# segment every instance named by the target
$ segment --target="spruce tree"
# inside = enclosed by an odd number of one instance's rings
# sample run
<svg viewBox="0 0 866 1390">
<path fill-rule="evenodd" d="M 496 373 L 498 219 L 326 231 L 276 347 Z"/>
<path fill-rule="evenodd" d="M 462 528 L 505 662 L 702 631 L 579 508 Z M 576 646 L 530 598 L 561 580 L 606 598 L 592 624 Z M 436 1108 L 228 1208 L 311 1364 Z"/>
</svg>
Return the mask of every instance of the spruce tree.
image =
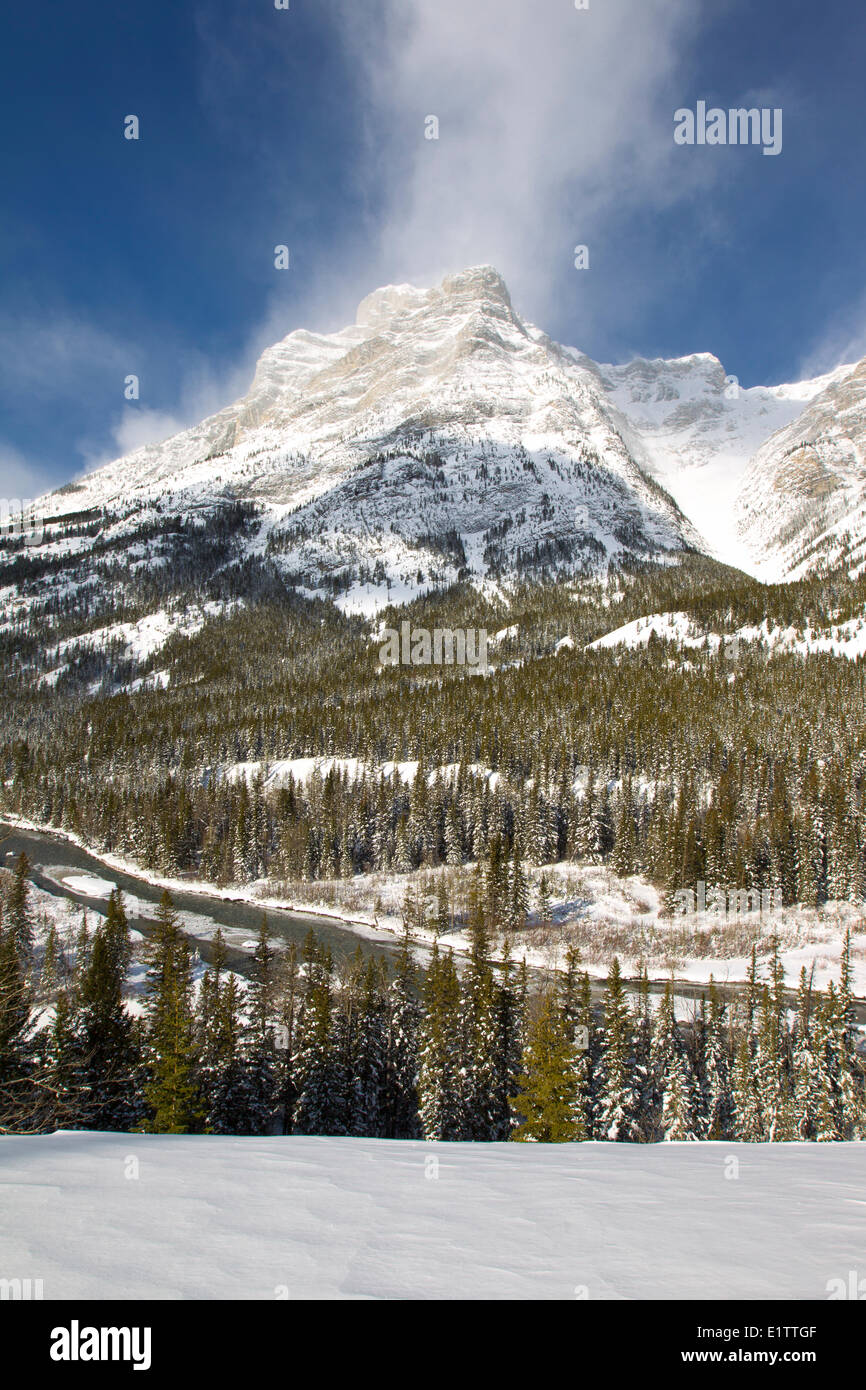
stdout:
<svg viewBox="0 0 866 1390">
<path fill-rule="evenodd" d="M 401 1139 L 420 1138 L 420 1124 L 418 1114 L 418 1054 L 421 1011 L 415 967 L 412 955 L 410 934 L 406 930 L 402 939 L 395 975 L 389 991 L 386 1045 L 386 1059 L 387 1071 L 385 1132 L 387 1137 Z"/>
<path fill-rule="evenodd" d="M 442 958 L 436 943 L 424 983 L 424 1010 L 419 1039 L 419 1119 L 423 1136 L 426 1140 L 454 1140 L 463 1138 L 462 1075 L 460 1052 L 460 989 L 452 954 Z"/>
<path fill-rule="evenodd" d="M 15 861 L 11 883 L 7 893 L 3 914 L 5 930 L 11 933 L 23 967 L 31 959 L 33 950 L 33 927 L 31 915 L 29 888 L 29 876 L 31 864 L 26 853 L 22 852 Z"/>
<path fill-rule="evenodd" d="M 709 985 L 709 1010 L 703 1034 L 703 1104 L 703 1137 L 709 1140 L 722 1140 L 730 1137 L 733 1117 L 733 1100 L 731 1094 L 731 1058 L 725 1022 L 726 1011 L 711 974 Z"/>
<path fill-rule="evenodd" d="M 12 1132 L 24 1122 L 27 1108 L 27 1093 L 26 1080 L 30 1007 L 30 991 L 21 966 L 16 937 L 13 931 L 4 925 L 0 930 L 0 1132 Z"/>
<path fill-rule="evenodd" d="M 127 919 L 121 895 L 115 888 L 109 897 L 106 916 L 95 930 L 86 967 L 75 994 L 74 1029 L 80 1056 L 80 1122 L 85 1128 L 128 1131 L 139 1117 L 140 1109 L 137 1093 L 137 1059 L 133 1041 L 133 1024 L 125 1002 L 126 978 L 131 956 Z"/>
<path fill-rule="evenodd" d="M 462 1042 L 462 1137 L 468 1140 L 489 1141 L 501 1134 L 502 1118 L 497 1112 L 497 1093 L 498 1085 L 496 1048 L 499 1023 L 496 985 L 488 958 L 489 944 L 482 905 L 477 901 L 473 906 L 470 927 L 471 948 L 469 964 L 463 980 L 460 1026 Z"/>
<path fill-rule="evenodd" d="M 511 1103 L 520 1121 L 510 1137 L 517 1142 L 557 1143 L 579 1140 L 587 1137 L 581 1130 L 574 1048 L 556 996 L 552 991 L 544 996 L 527 1028 L 527 1037 L 517 1082 L 517 1092 Z"/>
<path fill-rule="evenodd" d="M 793 1093 L 793 1118 L 795 1137 L 801 1140 L 810 1140 L 814 1138 L 816 1127 L 818 1091 L 818 1071 L 814 1048 L 812 1030 L 812 990 L 814 971 L 814 964 L 811 973 L 807 978 L 805 965 L 801 969 L 798 993 L 797 1013 L 792 1051 Z"/>
<path fill-rule="evenodd" d="M 151 963 L 145 983 L 146 1055 L 147 1080 L 144 1093 L 148 1112 L 142 1128 L 151 1133 L 187 1133 L 199 1131 L 205 1121 L 198 1085 L 191 949 L 182 931 L 169 894 L 164 891 L 157 909 L 157 924 L 151 952 Z"/>
<path fill-rule="evenodd" d="M 345 1020 L 332 1011 L 332 964 L 329 953 L 321 951 L 311 933 L 305 946 L 305 994 L 299 1022 L 295 1058 L 295 1083 L 297 1094 L 293 1116 L 294 1132 L 319 1135 L 343 1132 L 341 1112 L 345 1101 L 343 1067 L 346 1049 Z"/>
<path fill-rule="evenodd" d="M 608 976 L 605 994 L 601 1071 L 598 1100 L 598 1137 L 615 1142 L 635 1141 L 640 1137 L 640 1100 L 633 1073 L 633 1035 L 632 1020 L 622 979 L 619 961 L 615 956 Z"/>
<path fill-rule="evenodd" d="M 379 972 L 371 957 L 364 970 L 358 1005 L 357 1021 L 351 1045 L 351 1072 L 349 1085 L 347 1130 L 349 1134 L 376 1138 L 385 1136 L 387 1123 L 385 1090 L 388 1078 L 387 1061 L 387 1023 L 385 1002 Z"/>
<path fill-rule="evenodd" d="M 270 945 L 267 919 L 264 915 L 258 933 L 253 967 L 246 1000 L 247 1026 L 245 1030 L 244 1056 L 249 1103 L 248 1132 L 255 1134 L 271 1133 L 275 1117 L 277 1082 L 277 1064 L 274 1033 L 276 980 L 273 950 Z"/>
</svg>

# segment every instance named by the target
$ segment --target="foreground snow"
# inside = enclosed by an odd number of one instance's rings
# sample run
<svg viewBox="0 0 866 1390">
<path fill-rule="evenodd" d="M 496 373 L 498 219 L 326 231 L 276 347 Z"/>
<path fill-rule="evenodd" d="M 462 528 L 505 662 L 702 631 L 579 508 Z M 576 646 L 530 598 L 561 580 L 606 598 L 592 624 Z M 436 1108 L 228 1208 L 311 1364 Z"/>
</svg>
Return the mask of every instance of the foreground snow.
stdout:
<svg viewBox="0 0 866 1390">
<path fill-rule="evenodd" d="M 865 1146 L 694 1144 L 654 1146 L 582 1145 L 449 1145 L 326 1138 L 240 1139 L 66 1133 L 40 1137 L 0 1139 L 0 1278 L 42 1278 L 45 1298 L 221 1298 L 825 1299 L 828 1281 L 866 1268 Z"/>
</svg>

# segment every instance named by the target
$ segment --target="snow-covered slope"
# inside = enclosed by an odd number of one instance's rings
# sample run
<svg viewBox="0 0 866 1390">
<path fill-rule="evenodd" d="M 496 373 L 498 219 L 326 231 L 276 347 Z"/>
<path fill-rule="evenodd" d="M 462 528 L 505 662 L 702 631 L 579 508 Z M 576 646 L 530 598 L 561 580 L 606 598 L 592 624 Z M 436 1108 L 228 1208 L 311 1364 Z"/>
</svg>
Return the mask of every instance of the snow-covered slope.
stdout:
<svg viewBox="0 0 866 1390">
<path fill-rule="evenodd" d="M 314 1138 L 260 1139 L 62 1133 L 42 1138 L 0 1138 L 4 1274 L 42 1280 L 45 1299 L 491 1298 L 496 1299 L 827 1299 L 829 1282 L 861 1266 L 866 1232 L 866 1207 L 862 1200 L 862 1147 L 854 1144 L 471 1145 Z"/>
<path fill-rule="evenodd" d="M 340 594 L 343 605 L 370 609 L 457 577 L 478 581 L 520 569 L 600 571 L 631 555 L 667 556 L 695 546 L 738 564 L 751 554 L 733 523 L 733 498 L 750 457 L 813 402 L 826 401 L 850 368 L 798 385 L 741 390 L 710 354 L 601 367 L 575 349 L 561 347 L 517 314 L 500 274 L 483 265 L 447 277 L 433 290 L 393 285 L 374 292 L 359 306 L 356 323 L 330 336 L 298 330 L 263 353 L 247 396 L 193 428 L 112 463 L 44 499 L 47 517 L 91 516 L 105 508 L 132 530 L 157 502 L 165 510 L 204 510 L 230 498 L 251 501 L 262 509 L 255 545 L 297 586 Z M 58 535 L 49 524 L 46 545 Z M 749 477 L 763 471 L 757 459 Z"/>
<path fill-rule="evenodd" d="M 866 655 L 866 613 L 825 628 L 815 628 L 806 620 L 801 628 L 770 625 L 766 620 L 759 626 L 751 625 L 741 626 L 724 633 L 701 628 L 686 612 L 648 614 L 607 633 L 590 644 L 590 649 L 607 649 L 623 647 L 633 650 L 647 645 L 653 637 L 685 649 L 703 648 L 715 654 L 723 644 L 730 659 L 737 659 L 742 646 L 753 645 L 769 655 L 793 653 L 803 656 L 824 653 L 856 661 Z"/>
<path fill-rule="evenodd" d="M 769 436 L 797 419 L 811 400 L 852 370 L 846 365 L 824 376 L 794 384 L 742 388 L 714 355 L 702 353 L 670 361 L 639 359 L 624 366 L 602 366 L 598 369 L 608 397 L 624 418 L 623 435 L 639 463 L 668 490 L 699 530 L 707 547 L 720 559 L 754 570 L 754 557 L 737 530 L 734 509 L 737 495 L 750 459 Z"/>
<path fill-rule="evenodd" d="M 248 395 L 199 426 L 110 464 L 45 501 L 49 517 L 104 508 L 127 514 L 159 498 L 169 507 L 201 506 L 229 496 L 252 500 L 266 508 L 260 542 L 285 572 L 314 588 L 321 577 L 341 573 L 347 585 L 387 591 L 387 580 L 418 587 L 435 580 L 474 577 L 520 565 L 598 569 L 624 555 L 677 552 L 698 538 L 669 496 L 634 462 L 597 375 L 516 315 L 501 277 L 487 266 L 449 277 L 433 290 L 388 286 L 362 301 L 355 326 L 326 337 L 297 331 L 263 354 Z"/>
<path fill-rule="evenodd" d="M 744 477 L 737 501 L 737 518 L 740 536 L 760 566 L 779 577 L 798 577 L 822 563 L 832 566 L 844 563 L 855 573 L 866 567 L 866 357 L 854 367 L 834 377 L 794 421 L 772 435 L 755 454 Z"/>
</svg>

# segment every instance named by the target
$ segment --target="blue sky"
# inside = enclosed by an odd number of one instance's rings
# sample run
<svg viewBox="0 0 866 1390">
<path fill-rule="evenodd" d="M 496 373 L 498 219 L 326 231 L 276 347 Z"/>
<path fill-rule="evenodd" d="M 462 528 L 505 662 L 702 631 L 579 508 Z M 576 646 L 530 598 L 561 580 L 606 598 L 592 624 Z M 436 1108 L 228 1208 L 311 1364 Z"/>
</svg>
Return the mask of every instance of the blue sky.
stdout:
<svg viewBox="0 0 866 1390">
<path fill-rule="evenodd" d="M 491 261 L 505 274 L 518 309 L 554 336 L 604 361 L 712 350 L 745 385 L 799 378 L 866 353 L 865 9 L 846 0 L 718 0 L 591 0 L 585 12 L 568 0 L 294 0 L 285 12 L 266 0 L 118 5 L 115 0 L 5 7 L 0 48 L 0 187 L 0 491 L 30 497 L 132 447 L 199 419 L 244 392 L 260 349 L 299 326 L 330 330 L 352 320 L 358 300 L 379 284 L 409 279 L 425 285 L 466 264 Z M 722 106 L 782 107 L 784 149 L 773 159 L 754 147 L 675 147 L 672 113 L 700 99 Z M 126 403 L 122 384 L 130 372 L 140 377 L 141 399 Z M 573 246 L 590 246 L 590 270 L 574 270 Z M 291 270 L 274 269 L 273 247 L 290 246 Z M 123 139 L 124 116 L 140 117 L 140 140 Z M 425 117 L 439 118 L 439 140 L 424 140 Z"/>
</svg>

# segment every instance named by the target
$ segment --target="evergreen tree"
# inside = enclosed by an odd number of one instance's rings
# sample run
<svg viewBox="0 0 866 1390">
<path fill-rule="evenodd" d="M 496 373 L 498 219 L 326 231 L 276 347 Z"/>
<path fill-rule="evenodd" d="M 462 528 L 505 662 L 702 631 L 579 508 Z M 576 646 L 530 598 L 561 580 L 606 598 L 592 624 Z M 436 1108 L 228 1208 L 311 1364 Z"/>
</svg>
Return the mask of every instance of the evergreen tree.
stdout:
<svg viewBox="0 0 866 1390">
<path fill-rule="evenodd" d="M 421 1010 L 415 969 L 411 949 L 411 937 L 407 930 L 403 936 L 394 979 L 390 988 L 386 1044 L 387 1070 L 385 1134 L 389 1138 L 410 1139 L 421 1137 L 418 1113 L 418 1056 Z"/>
<path fill-rule="evenodd" d="M 741 1032 L 737 1048 L 733 1081 L 734 1137 L 741 1142 L 760 1142 L 765 1138 L 760 1107 L 759 1095 L 754 1073 L 754 1062 L 749 1033 L 745 1027 Z"/>
<path fill-rule="evenodd" d="M 640 1100 L 633 1073 L 633 1042 L 632 1021 L 623 983 L 618 958 L 614 958 L 607 980 L 604 1007 L 603 1047 L 598 1102 L 598 1137 L 617 1142 L 636 1140 L 640 1137 Z"/>
<path fill-rule="evenodd" d="M 710 1140 L 722 1140 L 730 1137 L 733 1118 L 733 1100 L 731 1094 L 731 1061 L 725 1023 L 726 1008 L 720 999 L 711 974 L 709 986 L 709 1011 L 703 1035 L 703 1137 Z"/>
<path fill-rule="evenodd" d="M 386 1113 L 387 1055 L 387 1015 L 379 975 L 374 961 L 370 958 L 363 973 L 363 983 L 359 1005 L 357 1024 L 353 1038 L 349 1102 L 348 1133 L 375 1138 L 385 1136 L 387 1123 Z"/>
<path fill-rule="evenodd" d="M 529 1022 L 521 1069 L 517 1081 L 518 1091 L 512 1101 L 515 1112 L 522 1119 L 511 1135 L 515 1141 L 553 1143 L 578 1140 L 585 1137 L 579 1124 L 578 1089 L 574 1050 L 556 995 L 548 992 L 542 999 L 537 1012 Z"/>
<path fill-rule="evenodd" d="M 246 1009 L 248 1021 L 244 1052 L 247 1086 L 249 1094 L 249 1133 L 267 1134 L 272 1131 L 275 1117 L 277 1082 L 277 1064 L 274 1032 L 276 983 L 273 951 L 270 945 L 267 919 L 264 915 L 258 932 L 253 968 L 247 994 Z"/>
<path fill-rule="evenodd" d="M 419 1118 L 423 1136 L 426 1140 L 455 1140 L 463 1137 L 462 1087 L 459 1026 L 460 988 L 451 952 L 446 958 L 441 955 L 435 944 L 424 987 L 424 1011 L 419 1040 Z"/>
<path fill-rule="evenodd" d="M 818 1090 L 818 1069 L 814 1051 L 811 1021 L 813 972 L 807 977 L 805 966 L 801 968 L 798 994 L 797 1011 L 792 1056 L 793 1084 L 793 1119 L 796 1139 L 813 1140 L 816 1130 Z"/>
<path fill-rule="evenodd" d="M 16 859 L 11 883 L 7 893 L 3 915 L 5 931 L 10 932 L 23 967 L 31 960 L 33 949 L 33 928 L 29 897 L 29 876 L 31 865 L 26 853 L 22 852 Z"/>
<path fill-rule="evenodd" d="M 145 983 L 146 1045 L 146 1063 L 148 1079 L 144 1090 L 149 1113 L 142 1126 L 151 1133 L 187 1133 L 200 1131 L 204 1120 L 198 1086 L 191 950 L 182 931 L 170 897 L 166 890 L 157 909 L 157 924 L 151 954 L 151 963 Z"/>
<path fill-rule="evenodd" d="M 80 1059 L 79 1081 L 80 1087 L 79 1120 L 82 1127 L 106 1130 L 129 1130 L 140 1116 L 140 1102 L 137 1092 L 137 1057 L 133 1034 L 133 1021 L 125 1005 L 125 988 L 131 953 L 127 918 L 120 893 L 115 888 L 109 897 L 105 919 L 95 929 L 85 970 L 76 991 L 73 1028 Z"/>
<path fill-rule="evenodd" d="M 19 957 L 16 933 L 5 925 L 0 930 L 0 1132 L 12 1132 L 24 1121 L 27 1109 L 26 1075 L 30 1009 L 30 994 Z"/>
<path fill-rule="evenodd" d="M 515 1089 L 523 1052 L 526 1008 L 524 990 L 521 983 L 516 981 L 507 938 L 504 947 L 500 982 L 496 991 L 496 1031 L 493 1052 L 494 1069 L 491 1111 L 491 1136 L 493 1140 L 503 1141 L 509 1139 L 515 1122 L 511 1102 Z"/>
<path fill-rule="evenodd" d="M 479 901 L 473 905 L 470 927 L 471 954 L 463 985 L 460 1017 L 460 1034 L 462 1041 L 461 1095 L 463 1116 L 461 1137 L 468 1140 L 489 1141 L 498 1135 L 502 1119 L 496 1115 L 497 1069 L 496 1049 L 498 1028 L 496 986 L 488 958 L 489 945 L 483 909 Z"/>
<path fill-rule="evenodd" d="M 345 1020 L 332 1013 L 332 964 L 329 953 L 320 951 L 311 932 L 305 948 L 305 996 L 299 1022 L 295 1064 L 295 1082 L 297 1094 L 292 1126 L 296 1132 L 319 1135 L 344 1133 L 345 1077 L 343 1072 L 346 1056 Z"/>
</svg>

